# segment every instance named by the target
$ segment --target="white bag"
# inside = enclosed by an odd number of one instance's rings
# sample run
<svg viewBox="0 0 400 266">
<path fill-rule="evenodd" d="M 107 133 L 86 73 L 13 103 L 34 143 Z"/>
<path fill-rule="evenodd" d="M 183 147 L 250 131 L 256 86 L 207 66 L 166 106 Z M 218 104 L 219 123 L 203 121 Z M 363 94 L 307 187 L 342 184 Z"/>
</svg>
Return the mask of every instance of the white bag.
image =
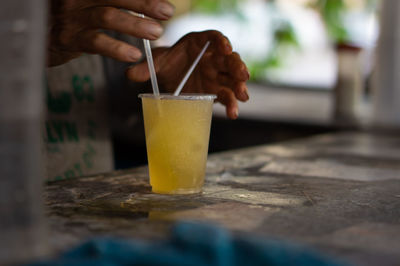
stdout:
<svg viewBox="0 0 400 266">
<path fill-rule="evenodd" d="M 44 143 L 46 180 L 58 180 L 105 172 L 113 170 L 113 160 L 108 115 L 107 93 L 102 58 L 97 55 L 84 55 L 63 65 L 46 69 L 47 83 L 47 111 L 43 130 L 45 139 Z"/>
</svg>

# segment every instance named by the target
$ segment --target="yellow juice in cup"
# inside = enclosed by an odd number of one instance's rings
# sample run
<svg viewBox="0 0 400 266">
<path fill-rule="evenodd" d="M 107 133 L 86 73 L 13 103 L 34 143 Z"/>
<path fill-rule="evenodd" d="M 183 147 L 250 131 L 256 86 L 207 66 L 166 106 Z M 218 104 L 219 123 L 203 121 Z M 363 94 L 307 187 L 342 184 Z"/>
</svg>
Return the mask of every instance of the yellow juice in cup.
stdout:
<svg viewBox="0 0 400 266">
<path fill-rule="evenodd" d="M 149 166 L 150 183 L 152 187 L 152 191 L 156 193 L 169 194 L 187 194 L 200 192 L 204 182 L 205 171 L 207 158 L 212 112 L 212 106 L 215 96 L 213 95 L 186 95 L 180 96 L 162 95 L 158 98 L 150 94 L 141 94 L 145 127 L 147 153 Z"/>
</svg>

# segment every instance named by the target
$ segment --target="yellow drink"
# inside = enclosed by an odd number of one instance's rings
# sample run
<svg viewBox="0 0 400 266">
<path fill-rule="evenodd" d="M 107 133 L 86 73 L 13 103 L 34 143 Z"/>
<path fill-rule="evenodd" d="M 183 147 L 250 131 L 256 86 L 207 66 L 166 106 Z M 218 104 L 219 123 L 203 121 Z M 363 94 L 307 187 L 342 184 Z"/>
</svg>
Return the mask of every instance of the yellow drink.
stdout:
<svg viewBox="0 0 400 266">
<path fill-rule="evenodd" d="M 212 106 L 215 96 L 211 95 L 187 95 L 179 96 L 163 95 L 157 98 L 150 94 L 141 94 L 145 128 L 147 153 L 149 166 L 150 182 L 153 192 L 165 194 L 183 194 L 196 193 L 201 191 L 204 180 L 208 149 L 212 111 Z"/>
</svg>

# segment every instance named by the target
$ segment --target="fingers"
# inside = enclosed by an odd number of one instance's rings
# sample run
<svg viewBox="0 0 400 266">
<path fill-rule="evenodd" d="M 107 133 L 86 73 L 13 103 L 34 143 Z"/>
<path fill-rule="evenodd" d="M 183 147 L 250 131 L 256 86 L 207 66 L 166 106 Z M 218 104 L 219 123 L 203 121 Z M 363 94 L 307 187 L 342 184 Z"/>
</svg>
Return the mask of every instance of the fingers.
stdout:
<svg viewBox="0 0 400 266">
<path fill-rule="evenodd" d="M 214 68 L 216 68 L 221 72 L 225 72 L 230 74 L 235 80 L 246 81 L 249 79 L 250 75 L 248 70 L 245 64 L 241 59 L 239 54 L 235 52 L 232 52 L 232 47 L 227 37 L 217 31 L 207 31 L 202 33 L 204 37 L 210 39 L 214 50 L 214 54 L 212 62 L 214 64 Z"/>
<path fill-rule="evenodd" d="M 246 82 L 238 82 L 233 80 L 230 76 L 226 74 L 220 73 L 217 77 L 216 82 L 222 86 L 229 88 L 233 91 L 237 99 L 243 102 L 249 100 L 248 91 L 247 87 Z"/>
<path fill-rule="evenodd" d="M 231 119 L 237 119 L 239 114 L 238 109 L 238 105 L 237 100 L 233 91 L 228 88 L 223 87 L 219 87 L 219 89 L 217 93 L 217 100 L 221 103 L 226 106 L 226 112 L 227 116 Z"/>
<path fill-rule="evenodd" d="M 88 53 L 97 54 L 101 54 L 115 59 L 120 61 L 129 62 L 136 62 L 141 58 L 141 54 L 140 50 L 124 42 L 114 39 L 103 33 L 96 31 L 87 31 L 78 36 L 79 41 L 79 45 L 78 49 Z"/>
<path fill-rule="evenodd" d="M 163 31 L 163 30 L 160 24 L 153 20 L 140 18 L 116 8 L 110 7 L 97 7 L 90 10 L 88 15 L 83 17 L 84 21 L 82 22 L 87 25 L 90 25 L 94 28 L 98 28 L 117 31 L 118 32 L 138 37 L 147 39 L 154 40 L 160 37 Z"/>
<path fill-rule="evenodd" d="M 204 79 L 210 80 L 209 81 L 224 87 L 228 88 L 233 91 L 236 96 L 238 100 L 243 101 L 243 102 L 248 100 L 249 98 L 247 90 L 246 80 L 243 81 L 233 78 L 229 73 L 219 72 L 214 68 L 210 65 L 206 65 L 208 66 L 203 66 L 202 70 L 201 68 L 203 79 Z"/>
<path fill-rule="evenodd" d="M 56 65 L 64 63 L 74 58 L 82 52 L 99 54 L 104 56 L 108 56 L 121 61 L 130 62 L 134 62 L 141 58 L 141 54 L 139 50 L 126 43 L 113 39 L 98 31 L 105 29 L 127 34 L 135 37 L 153 40 L 159 38 L 163 31 L 161 26 L 152 19 L 163 20 L 167 20 L 174 14 L 174 7 L 166 0 L 57 0 L 51 0 L 50 6 L 48 40 L 47 50 L 50 54 L 48 65 Z M 149 18 L 144 19 L 129 14 L 121 9 L 144 14 Z"/>
<path fill-rule="evenodd" d="M 203 77 L 215 83 L 230 89 L 234 94 L 238 100 L 245 102 L 245 101 L 249 100 L 248 91 L 247 87 L 246 82 L 249 78 L 249 74 L 246 66 L 240 58 L 240 56 L 236 53 L 232 53 L 231 55 L 225 56 L 209 56 L 204 59 L 201 69 Z"/>
<path fill-rule="evenodd" d="M 248 101 L 249 99 L 248 90 L 247 86 L 245 82 L 240 82 L 236 84 L 235 89 L 235 94 L 238 99 L 244 102 Z"/>
<path fill-rule="evenodd" d="M 218 69 L 212 64 L 211 59 L 204 58 L 202 61 L 206 62 L 202 64 L 201 68 L 201 72 L 204 77 L 210 80 L 216 80 L 219 74 Z"/>
<path fill-rule="evenodd" d="M 237 80 L 246 81 L 249 79 L 250 75 L 245 64 L 244 63 L 241 59 L 238 53 L 234 52 L 230 56 L 226 57 L 225 61 L 226 67 L 231 76 L 236 77 Z"/>
<path fill-rule="evenodd" d="M 156 19 L 162 20 L 166 20 L 173 16 L 174 12 L 175 12 L 175 8 L 172 4 L 165 0 L 106 0 L 92 0 L 94 5 L 101 6 L 111 6 L 125 9 L 133 11 L 137 13 L 141 13 L 149 17 Z"/>
<path fill-rule="evenodd" d="M 247 81 L 250 77 L 249 71 L 248 70 L 245 64 L 241 59 L 238 53 L 234 52 L 232 54 L 225 56 L 214 56 L 209 65 L 213 65 L 219 72 L 228 73 L 234 80 L 243 81 Z"/>
<path fill-rule="evenodd" d="M 208 39 L 211 43 L 211 46 L 214 50 L 215 51 L 224 55 L 228 55 L 232 53 L 232 47 L 230 43 L 229 39 L 220 32 L 219 31 L 211 30 L 212 31 L 207 31 L 200 33 L 204 39 L 205 37 L 207 42 Z"/>
<path fill-rule="evenodd" d="M 229 119 L 237 119 L 239 114 L 238 109 L 238 103 L 234 93 L 232 90 L 226 87 L 220 85 L 212 81 L 204 81 L 203 86 L 207 88 L 207 93 L 217 94 L 217 101 L 226 106 L 226 113 Z"/>
<path fill-rule="evenodd" d="M 196 49 L 191 49 L 191 56 L 196 56 L 199 52 L 204 46 L 207 41 L 210 41 L 210 46 L 205 55 L 208 55 L 212 53 L 226 55 L 232 53 L 232 47 L 227 37 L 224 36 L 221 32 L 213 30 L 198 32 L 193 32 L 186 35 L 176 43 L 177 45 L 183 42 L 188 42 L 191 47 Z"/>
<path fill-rule="evenodd" d="M 245 64 L 241 59 L 239 54 L 235 52 L 232 52 L 232 48 L 230 44 L 228 39 L 218 31 L 205 31 L 207 32 L 198 33 L 197 42 L 204 42 L 207 40 L 211 40 L 211 45 L 214 50 L 207 53 L 204 57 L 209 60 L 203 60 L 205 66 L 210 69 L 215 69 L 219 72 L 228 73 L 235 80 L 241 81 L 245 81 L 249 80 L 250 76 L 249 72 Z"/>
<path fill-rule="evenodd" d="M 141 63 L 133 66 L 127 69 L 126 74 L 127 78 L 132 81 L 137 82 L 143 82 L 147 81 L 150 77 L 150 75 L 146 61 L 145 61 Z"/>
</svg>

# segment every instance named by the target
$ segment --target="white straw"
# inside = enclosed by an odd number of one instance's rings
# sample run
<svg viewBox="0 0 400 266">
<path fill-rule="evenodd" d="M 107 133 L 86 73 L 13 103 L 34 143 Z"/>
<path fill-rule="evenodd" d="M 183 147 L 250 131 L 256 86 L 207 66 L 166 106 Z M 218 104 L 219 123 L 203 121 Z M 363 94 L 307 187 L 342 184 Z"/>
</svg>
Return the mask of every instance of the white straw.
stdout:
<svg viewBox="0 0 400 266">
<path fill-rule="evenodd" d="M 153 90 L 154 95 L 159 96 L 160 94 L 158 85 L 157 80 L 156 73 L 153 60 L 151 48 L 149 39 L 143 39 L 143 40 L 145 51 L 146 56 L 148 64 L 148 68 L 150 73 L 151 82 Z M 145 18 L 143 14 L 137 14 L 131 11 L 127 11 L 131 14 L 137 16 L 137 15 L 142 18 Z"/>
<path fill-rule="evenodd" d="M 153 93 L 157 96 L 160 94 L 159 91 L 155 69 L 153 59 L 150 45 L 150 41 L 146 39 L 143 39 L 146 55 L 148 63 L 148 66 L 150 73 L 151 82 L 153 90 Z"/>
<path fill-rule="evenodd" d="M 174 93 L 174 96 L 178 96 L 183 88 L 188 79 L 203 55 L 208 47 L 210 43 L 208 40 L 207 42 L 198 56 L 191 66 L 182 80 L 177 88 Z"/>
</svg>

